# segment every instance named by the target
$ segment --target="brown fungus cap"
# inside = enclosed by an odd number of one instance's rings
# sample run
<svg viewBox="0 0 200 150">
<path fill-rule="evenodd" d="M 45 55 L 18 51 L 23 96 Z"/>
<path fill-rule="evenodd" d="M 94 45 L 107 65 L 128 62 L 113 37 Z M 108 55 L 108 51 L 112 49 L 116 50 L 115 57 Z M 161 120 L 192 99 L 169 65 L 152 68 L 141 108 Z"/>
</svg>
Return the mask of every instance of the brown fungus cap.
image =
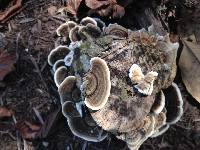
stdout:
<svg viewBox="0 0 200 150">
<path fill-rule="evenodd" d="M 64 59 L 59 59 L 61 60 L 58 60 L 54 63 L 53 68 L 54 73 L 59 67 L 64 66 L 65 66 L 65 64 Z"/>
<path fill-rule="evenodd" d="M 78 111 L 77 110 L 75 105 L 74 102 L 70 101 L 65 101 L 62 105 L 62 111 L 63 115 L 67 118 L 80 117 L 81 117 Z"/>
<path fill-rule="evenodd" d="M 78 32 L 80 28 L 81 27 L 77 25 L 77 26 L 74 27 L 70 30 L 69 35 L 70 41 L 73 42 L 80 41 L 81 39 L 81 38 Z"/>
<path fill-rule="evenodd" d="M 68 47 L 66 46 L 59 46 L 57 47 L 51 51 L 49 55 L 48 56 L 48 61 L 49 65 L 53 66 L 57 60 L 64 59 L 64 58 L 70 51 Z"/>
<path fill-rule="evenodd" d="M 165 93 L 166 101 L 167 117 L 167 121 L 165 121 L 169 124 L 174 124 L 179 121 L 183 113 L 183 101 L 181 93 L 179 88 L 178 88 L 177 84 L 173 82 L 171 86 L 167 89 L 166 89 Z"/>
<path fill-rule="evenodd" d="M 164 108 L 164 111 L 163 111 L 157 115 L 155 115 L 155 125 L 154 132 L 151 136 L 151 137 L 155 137 L 161 135 L 161 132 L 159 132 L 163 129 L 161 128 L 166 125 L 166 111 Z"/>
<path fill-rule="evenodd" d="M 137 64 L 133 64 L 129 70 L 129 77 L 131 80 L 133 84 L 139 83 L 143 78 L 144 80 L 144 74 L 142 72 L 141 66 L 140 68 Z"/>
<path fill-rule="evenodd" d="M 104 28 L 104 34 L 108 35 L 112 35 L 117 36 L 123 38 L 127 38 L 128 36 L 128 29 L 125 28 L 115 23 L 116 24 L 109 24 L 109 26 Z"/>
<path fill-rule="evenodd" d="M 157 78 L 158 74 L 157 72 L 151 71 L 144 76 L 144 79 L 141 80 L 138 84 L 134 86 L 138 91 L 139 92 L 145 95 L 151 95 L 153 91 L 153 84 L 155 79 Z"/>
<path fill-rule="evenodd" d="M 80 23 L 81 25 L 85 26 L 90 23 L 91 24 L 95 25 L 96 26 L 97 26 L 97 22 L 92 18 L 90 17 L 86 17 L 82 19 Z"/>
<path fill-rule="evenodd" d="M 111 86 L 110 76 L 110 72 L 106 62 L 102 59 L 98 57 L 95 57 L 90 60 L 91 67 L 89 72 L 85 75 L 84 80 L 82 86 L 83 91 L 85 95 L 85 101 L 84 101 L 87 107 L 93 110 L 98 110 L 102 108 L 106 103 L 110 94 Z"/>
<path fill-rule="evenodd" d="M 166 124 L 164 125 L 157 130 L 159 131 L 155 131 L 153 135 L 151 136 L 152 138 L 157 137 L 161 135 L 167 131 L 169 129 L 170 125 Z"/>
<path fill-rule="evenodd" d="M 89 23 L 85 26 L 80 27 L 79 31 L 78 32 L 82 40 L 85 40 L 89 38 L 96 38 L 100 37 L 101 33 L 101 31 L 99 27 L 94 25 L 90 23 Z"/>
<path fill-rule="evenodd" d="M 135 140 L 135 138 L 132 142 L 132 140 L 126 140 L 128 139 L 124 140 L 127 142 L 128 147 L 132 150 L 138 150 L 143 143 L 145 141 L 153 134 L 155 126 L 155 120 L 154 116 L 146 116 L 145 120 L 144 118 L 144 123 L 142 129 L 139 130 L 138 133 L 139 134 L 142 136 L 138 136 L 136 137 L 140 139 Z"/>
<path fill-rule="evenodd" d="M 67 37 L 69 33 L 69 32 L 72 28 L 76 26 L 76 23 L 73 21 L 69 21 L 67 22 L 62 24 L 57 28 L 56 32 L 58 36 L 62 36 Z"/>
<path fill-rule="evenodd" d="M 106 27 L 105 23 L 100 19 L 98 18 L 93 18 L 97 23 L 97 25 L 102 31 L 104 27 Z"/>
<path fill-rule="evenodd" d="M 62 66 L 60 67 L 55 71 L 54 76 L 54 81 L 57 87 L 61 86 L 60 85 L 69 74 L 69 70 L 66 68 L 68 67 Z"/>
<path fill-rule="evenodd" d="M 160 91 L 157 95 L 153 105 L 151 109 L 151 110 L 154 114 L 158 114 L 161 113 L 162 109 L 163 110 L 165 106 L 165 96 L 163 92 L 164 91 Z"/>
<path fill-rule="evenodd" d="M 63 114 L 67 119 L 68 124 L 70 129 L 74 135 L 79 137 L 87 141 L 98 142 L 99 142 L 103 140 L 107 137 L 107 133 L 104 131 L 99 127 L 95 124 L 92 126 L 86 123 L 84 119 L 85 118 L 82 118 L 76 107 L 75 103 L 71 101 L 65 101 L 62 105 L 62 112 Z"/>
<path fill-rule="evenodd" d="M 63 82 L 62 82 L 58 88 L 58 90 L 60 97 L 61 104 L 62 104 L 66 101 L 71 101 L 72 97 L 71 99 L 71 93 L 74 88 L 76 85 L 76 77 L 74 76 L 67 76 L 69 77 L 65 78 Z"/>
<path fill-rule="evenodd" d="M 101 142 L 103 140 L 107 137 L 107 133 L 100 128 L 101 127 L 95 126 L 90 126 L 87 124 L 86 123 L 83 118 L 79 117 L 75 117 L 71 118 L 68 118 L 67 121 L 70 129 L 74 135 L 79 137 L 87 141 L 97 142 Z"/>
</svg>

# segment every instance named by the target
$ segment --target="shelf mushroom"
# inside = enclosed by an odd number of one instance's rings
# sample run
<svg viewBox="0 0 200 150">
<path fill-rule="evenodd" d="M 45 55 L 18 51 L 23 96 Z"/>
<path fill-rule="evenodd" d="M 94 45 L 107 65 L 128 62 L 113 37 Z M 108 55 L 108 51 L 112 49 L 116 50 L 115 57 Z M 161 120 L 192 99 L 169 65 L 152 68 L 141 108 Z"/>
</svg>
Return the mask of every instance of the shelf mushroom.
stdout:
<svg viewBox="0 0 200 150">
<path fill-rule="evenodd" d="M 85 75 L 84 80 L 82 86 L 82 92 L 83 92 L 85 97 L 85 101 L 84 101 L 87 107 L 93 110 L 98 110 L 102 108 L 106 103 L 110 94 L 111 87 L 110 76 L 110 72 L 108 67 L 106 63 L 103 59 L 96 57 L 95 57 L 90 60 L 91 70 Z"/>
<path fill-rule="evenodd" d="M 58 36 L 68 37 L 69 32 L 72 28 L 76 26 L 76 23 L 73 21 L 69 21 L 67 22 L 62 24 L 57 28 L 56 32 Z"/>
<path fill-rule="evenodd" d="M 68 76 L 68 77 L 64 79 L 64 80 L 60 85 L 58 88 L 58 92 L 60 96 L 60 99 L 62 105 L 65 101 L 69 101 L 71 98 L 71 94 L 72 90 L 75 86 L 76 82 L 76 77 L 74 76 Z"/>
<path fill-rule="evenodd" d="M 59 46 L 57 47 L 51 51 L 49 55 L 48 56 L 48 61 L 49 65 L 53 66 L 57 60 L 61 59 L 65 59 L 64 58 L 70 51 L 68 47 L 66 46 Z"/>
<path fill-rule="evenodd" d="M 61 86 L 60 85 L 64 80 L 68 75 L 69 77 L 69 69 L 66 68 L 68 67 L 62 66 L 60 67 L 55 71 L 54 76 L 54 81 L 57 87 Z"/>
<path fill-rule="evenodd" d="M 175 123 L 179 120 L 183 113 L 183 103 L 180 92 L 177 86 L 173 81 L 176 73 L 176 56 L 178 43 L 171 43 L 167 37 L 168 35 L 164 36 L 160 36 L 154 31 L 147 31 L 144 29 L 137 31 L 133 31 L 125 28 L 117 24 L 111 24 L 107 26 L 97 19 L 88 17 L 83 19 L 80 23 L 75 25 L 69 32 L 69 37 L 71 41 L 69 46 L 69 50 L 62 55 L 54 50 L 49 54 L 49 63 L 53 68 L 58 77 L 59 68 L 64 65 L 70 68 L 71 72 L 70 76 L 64 75 L 61 80 L 56 79 L 62 107 L 63 114 L 67 119 L 68 124 L 72 132 L 75 135 L 85 140 L 98 142 L 103 140 L 107 135 L 107 131 L 113 134 L 118 138 L 126 141 L 130 149 L 137 150 L 147 138 L 161 135 L 168 129 L 170 125 Z"/>
<path fill-rule="evenodd" d="M 89 24 L 94 24 L 92 25 L 97 26 L 97 22 L 92 18 L 90 17 L 86 17 L 82 19 L 80 23 L 81 25 L 85 26 Z"/>
<path fill-rule="evenodd" d="M 169 124 L 174 124 L 178 121 L 179 121 L 183 113 L 183 101 L 180 90 L 177 85 L 176 83 L 172 83 L 172 86 L 169 87 L 169 89 L 167 89 L 165 93 L 166 99 L 168 99 L 168 101 L 166 101 L 167 117 L 166 123 L 167 122 Z"/>
</svg>

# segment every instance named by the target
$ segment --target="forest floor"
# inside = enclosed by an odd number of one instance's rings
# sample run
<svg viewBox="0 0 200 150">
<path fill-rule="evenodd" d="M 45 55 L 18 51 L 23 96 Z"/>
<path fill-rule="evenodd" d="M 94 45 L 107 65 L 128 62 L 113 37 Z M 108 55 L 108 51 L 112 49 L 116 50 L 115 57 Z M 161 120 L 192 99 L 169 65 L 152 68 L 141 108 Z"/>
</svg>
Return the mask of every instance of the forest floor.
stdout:
<svg viewBox="0 0 200 150">
<path fill-rule="evenodd" d="M 51 0 L 29 0 L 23 4 L 18 14 L 17 14 L 4 24 L 0 24 L 0 35 L 5 42 L 4 48 L 17 53 L 18 59 L 15 65 L 15 70 L 7 76 L 4 81 L 0 85 L 0 97 L 1 105 L 6 106 L 12 110 L 17 121 L 23 121 L 25 120 L 36 123 L 41 123 L 41 119 L 38 119 L 38 111 L 45 123 L 47 119 L 51 121 L 56 121 L 51 119 L 51 115 L 59 112 L 60 106 L 56 87 L 55 87 L 50 69 L 47 62 L 47 57 L 49 53 L 55 46 L 56 35 L 55 30 L 64 21 L 52 16 L 58 8 L 62 7 L 61 1 Z M 184 113 L 182 119 L 176 124 L 171 126 L 167 132 L 156 138 L 149 139 L 142 145 L 141 150 L 195 150 L 200 149 L 200 106 L 187 92 L 184 86 L 178 76 L 178 74 L 176 80 L 183 94 L 184 104 Z M 65 118 L 61 116 L 54 127 L 50 129 L 44 128 L 43 134 L 48 135 L 44 138 L 32 141 L 26 141 L 26 143 L 30 149 L 49 150 L 77 150 L 81 149 L 94 150 L 128 150 L 126 144 L 112 136 L 99 143 L 87 142 L 77 137 L 73 136 L 67 125 Z M 16 132 L 12 131 L 8 132 L 0 132 L 0 149 L 5 150 L 16 150 L 20 147 L 16 145 L 21 141 L 22 146 L 24 144 L 19 134 L 17 137 Z M 135 24 L 131 22 L 128 26 L 132 26 Z M 7 121 L 7 123 L 12 122 L 12 119 Z"/>
</svg>

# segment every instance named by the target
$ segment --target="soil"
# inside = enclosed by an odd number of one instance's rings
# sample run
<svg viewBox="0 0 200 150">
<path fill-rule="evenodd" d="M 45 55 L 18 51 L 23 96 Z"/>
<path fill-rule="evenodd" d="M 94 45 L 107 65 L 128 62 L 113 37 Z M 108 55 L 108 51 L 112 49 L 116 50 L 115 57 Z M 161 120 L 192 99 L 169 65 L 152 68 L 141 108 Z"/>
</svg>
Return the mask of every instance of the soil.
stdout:
<svg viewBox="0 0 200 150">
<path fill-rule="evenodd" d="M 50 68 L 47 63 L 47 56 L 51 50 L 55 47 L 56 35 L 55 30 L 60 24 L 64 22 L 63 18 L 52 17 L 54 10 L 63 7 L 62 1 L 48 0 L 45 1 L 41 0 L 28 0 L 30 1 L 24 2 L 18 13 L 4 24 L 0 24 L 0 30 L 2 37 L 3 44 L 0 43 L 1 49 L 16 52 L 18 59 L 13 72 L 6 76 L 3 82 L 0 83 L 0 104 L 6 106 L 12 110 L 17 121 L 29 120 L 30 122 L 41 123 L 34 110 L 36 109 L 40 114 L 45 122 L 51 116 L 51 113 L 59 109 L 60 105 L 56 87 L 54 84 Z M 182 91 L 184 102 L 184 115 L 178 123 L 170 127 L 170 129 L 165 133 L 157 138 L 149 139 L 142 145 L 141 150 L 195 150 L 200 149 L 200 104 L 195 101 L 187 92 L 180 78 L 180 73 L 178 72 L 176 79 L 177 82 Z M 74 136 L 68 128 L 65 118 L 61 116 L 56 123 L 56 126 L 49 131 L 44 131 L 45 136 L 32 142 L 27 141 L 28 149 L 47 150 L 77 150 L 81 149 L 94 150 L 103 150 L 107 149 L 112 150 L 129 150 L 124 142 L 117 139 L 111 135 L 106 139 L 99 143 L 88 142 Z M 11 131 L 5 132 L 0 132 L 0 149 L 5 150 L 18 150 L 17 139 L 21 139 L 20 135 L 16 136 L 16 132 Z M 112 23 L 116 21 L 132 29 L 146 27 L 150 24 L 141 24 L 142 21 L 134 22 L 139 18 L 138 15 L 132 16 L 132 22 L 129 17 L 128 19 L 122 18 L 123 21 L 112 20 Z M 5 121 L 9 122 L 14 122 L 11 120 Z M 20 144 L 24 145 L 23 140 Z"/>
</svg>

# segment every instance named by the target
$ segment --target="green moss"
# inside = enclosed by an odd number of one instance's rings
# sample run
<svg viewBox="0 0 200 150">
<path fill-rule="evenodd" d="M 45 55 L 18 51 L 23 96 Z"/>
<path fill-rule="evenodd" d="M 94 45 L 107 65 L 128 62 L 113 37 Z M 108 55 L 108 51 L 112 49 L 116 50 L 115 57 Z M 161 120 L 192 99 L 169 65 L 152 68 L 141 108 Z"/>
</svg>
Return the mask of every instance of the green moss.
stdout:
<svg viewBox="0 0 200 150">
<path fill-rule="evenodd" d="M 108 36 L 103 36 L 105 37 L 98 38 L 96 42 L 98 44 L 102 46 L 106 46 L 111 44 L 113 40 L 113 38 Z"/>
<path fill-rule="evenodd" d="M 118 85 L 121 89 L 121 99 L 124 100 L 128 99 L 130 97 L 128 95 L 126 85 L 127 87 L 126 83 L 124 83 L 120 78 L 118 81 Z"/>
<path fill-rule="evenodd" d="M 85 54 L 89 51 L 87 50 L 90 50 L 91 44 L 91 42 L 85 41 L 87 42 L 83 42 L 80 47 L 81 51 L 81 53 Z"/>
</svg>

